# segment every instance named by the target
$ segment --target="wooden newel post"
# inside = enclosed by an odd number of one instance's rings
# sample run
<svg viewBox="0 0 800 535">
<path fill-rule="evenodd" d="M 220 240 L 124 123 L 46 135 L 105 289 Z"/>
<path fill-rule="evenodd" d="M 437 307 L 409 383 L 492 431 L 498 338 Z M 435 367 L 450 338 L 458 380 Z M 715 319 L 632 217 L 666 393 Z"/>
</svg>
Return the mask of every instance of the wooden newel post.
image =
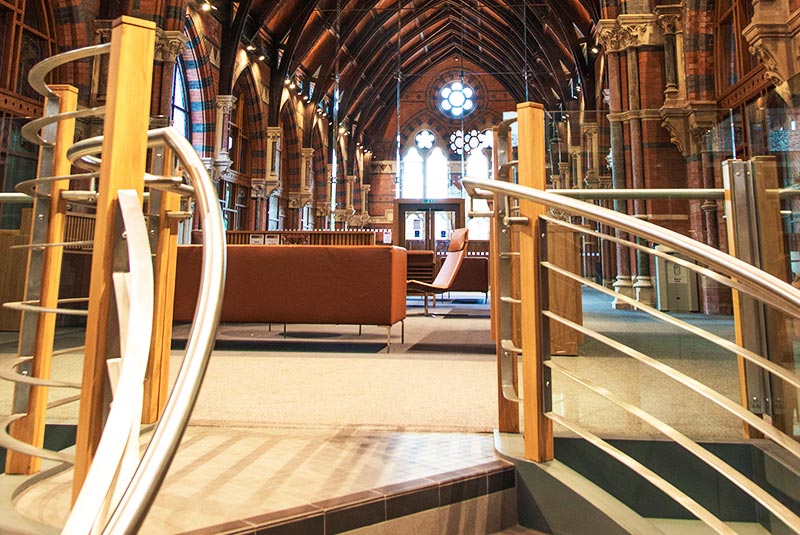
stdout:
<svg viewBox="0 0 800 535">
<path fill-rule="evenodd" d="M 151 349 L 145 380 L 142 417 L 142 423 L 147 424 L 156 422 L 162 415 L 168 398 L 170 353 L 172 334 L 173 308 L 179 220 L 170 217 L 171 213 L 180 211 L 180 196 L 174 193 L 151 191 L 150 199 L 151 205 L 157 194 L 159 202 L 155 268 L 154 280 L 155 300 Z M 168 176 L 174 173 L 172 151 L 166 147 L 161 147 L 161 174 Z"/>
<path fill-rule="evenodd" d="M 116 226 L 118 211 L 118 189 L 133 189 L 142 194 L 147 151 L 147 143 L 156 23 L 124 16 L 113 22 L 108 78 L 108 88 L 99 180 L 93 255 L 92 262 L 82 388 L 76 445 L 76 458 L 73 486 L 73 499 L 77 496 L 91 464 L 103 430 L 106 407 L 106 359 L 115 356 L 108 340 L 117 338 L 116 321 L 112 316 L 114 255 L 120 231 Z"/>
<path fill-rule="evenodd" d="M 11 424 L 10 433 L 13 437 L 39 448 L 43 447 L 49 388 L 41 386 L 31 386 L 28 399 L 27 416 Z M 31 376 L 42 379 L 49 379 L 51 372 L 52 358 L 56 319 L 55 312 L 41 313 L 36 324 Z M 46 308 L 57 308 L 58 302 L 63 249 L 59 247 L 48 247 L 42 253 L 42 266 L 39 305 Z M 50 196 L 49 216 L 45 242 L 58 243 L 63 241 L 66 216 L 65 204 L 61 200 L 61 192 L 69 187 L 69 180 L 60 180 L 49 184 Z M 71 164 L 66 156 L 67 149 L 74 143 L 75 119 L 67 119 L 58 122 L 53 150 L 53 163 L 52 176 L 64 176 L 70 173 Z M 6 473 L 29 474 L 39 472 L 42 459 L 9 450 L 6 461 Z M 50 89 L 58 96 L 59 114 L 77 110 L 78 89 L 68 85 L 51 85 Z"/>
<path fill-rule="evenodd" d="M 552 460 L 554 454 L 552 421 L 545 416 L 545 396 L 550 397 L 549 379 L 545 379 L 544 356 L 541 342 L 543 334 L 543 318 L 541 314 L 541 292 L 544 287 L 539 279 L 539 245 L 541 234 L 539 216 L 545 214 L 546 209 L 543 205 L 520 199 L 520 216 L 529 218 L 529 224 L 520 227 L 519 237 L 522 338 L 523 364 L 522 368 L 525 458 L 538 462 Z M 526 102 L 517 105 L 518 127 L 518 173 L 520 185 L 544 190 L 546 178 L 544 122 L 544 109 L 541 104 Z"/>
</svg>

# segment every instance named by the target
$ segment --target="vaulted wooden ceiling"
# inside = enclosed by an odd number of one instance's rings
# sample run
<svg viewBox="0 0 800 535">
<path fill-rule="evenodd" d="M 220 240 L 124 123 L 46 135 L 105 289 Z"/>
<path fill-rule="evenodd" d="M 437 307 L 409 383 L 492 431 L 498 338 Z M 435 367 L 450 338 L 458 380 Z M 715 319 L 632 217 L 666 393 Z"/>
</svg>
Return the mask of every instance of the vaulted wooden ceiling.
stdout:
<svg viewBox="0 0 800 535">
<path fill-rule="evenodd" d="M 339 114 L 358 121 L 363 131 L 369 132 L 394 112 L 398 70 L 401 75 L 401 89 L 417 76 L 437 73 L 437 67 L 446 62 L 451 65 L 453 58 L 476 65 L 485 73 L 492 74 L 517 101 L 531 100 L 553 105 L 565 98 L 570 79 L 589 90 L 593 82 L 593 58 L 589 51 L 593 26 L 601 16 L 600 0 L 290 0 L 241 0 L 238 11 L 247 10 L 242 39 L 263 42 L 271 49 L 277 74 L 284 77 L 299 75 L 315 85 L 310 99 L 315 102 L 331 97 L 336 72 L 340 72 L 339 83 L 343 93 Z M 526 88 L 526 67 L 529 74 Z"/>
</svg>

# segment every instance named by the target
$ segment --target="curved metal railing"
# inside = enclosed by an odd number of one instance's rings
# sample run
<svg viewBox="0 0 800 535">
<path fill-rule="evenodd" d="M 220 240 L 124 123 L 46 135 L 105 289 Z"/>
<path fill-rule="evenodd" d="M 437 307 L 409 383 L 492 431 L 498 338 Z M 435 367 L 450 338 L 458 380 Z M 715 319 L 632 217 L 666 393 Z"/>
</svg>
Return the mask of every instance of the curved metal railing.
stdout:
<svg viewBox="0 0 800 535">
<path fill-rule="evenodd" d="M 64 533 L 136 533 L 144 518 L 175 454 L 197 398 L 213 345 L 221 307 L 225 276 L 226 250 L 224 227 L 215 189 L 201 159 L 189 142 L 172 127 L 148 131 L 148 147 L 165 145 L 173 150 L 181 166 L 180 176 L 143 176 L 145 186 L 196 198 L 195 215 L 199 217 L 203 228 L 203 261 L 198 302 L 183 361 L 162 415 L 143 454 L 139 459 L 139 421 L 142 410 L 142 382 L 148 359 L 153 311 L 153 265 L 139 196 L 133 191 L 119 190 L 119 202 L 127 234 L 130 273 L 114 273 L 114 286 L 117 299 L 123 358 L 108 375 L 119 377 L 113 383 L 114 399 L 95 457 L 72 512 L 64 527 Z M 104 107 L 61 113 L 52 110 L 59 97 L 45 82 L 46 75 L 56 67 L 72 61 L 108 53 L 110 43 L 66 52 L 44 60 L 31 69 L 28 82 L 47 99 L 45 116 L 27 124 L 21 133 L 30 141 L 46 149 L 53 146 L 53 126 L 59 121 L 104 114 Z M 91 168 L 91 173 L 63 176 L 44 176 L 18 184 L 18 193 L 0 198 L 0 202 L 21 202 L 23 197 L 36 197 L 47 207 L 51 201 L 50 184 L 65 179 L 96 179 L 103 137 L 96 137 L 74 144 L 67 152 L 67 159 L 76 166 Z M 9 422 L 2 421 L 0 444 L 28 455 L 72 462 L 72 456 L 62 452 L 50 452 L 12 439 L 5 430 Z M 34 299 L 9 304 L 11 308 L 39 313 L 87 314 L 85 310 L 43 307 Z M 12 371 L 1 375 L 14 381 L 37 386 L 77 388 L 81 385 L 55 380 L 31 378 Z M 35 240 L 25 247 L 35 251 L 53 247 L 88 245 L 87 241 L 55 243 Z M 61 200 L 92 201 L 97 191 L 64 191 Z M 53 406 L 80 399 L 74 396 L 49 404 Z M 14 369 L 31 359 L 23 356 L 14 363 Z M 59 303 L 77 301 L 59 299 Z"/>
<path fill-rule="evenodd" d="M 193 187 L 197 207 L 196 214 L 200 216 L 203 226 L 203 258 L 200 288 L 195 316 L 187 341 L 185 355 L 163 414 L 135 471 L 103 529 L 103 533 L 125 534 L 136 533 L 148 510 L 175 454 L 197 398 L 213 346 L 221 308 L 225 274 L 226 250 L 223 219 L 216 200 L 216 192 L 201 160 L 189 142 L 174 129 L 170 127 L 151 131 L 148 136 L 152 143 L 163 143 L 175 150 Z M 98 493 L 87 488 L 86 492 Z"/>
<path fill-rule="evenodd" d="M 548 216 L 539 216 L 545 224 L 562 226 L 572 231 L 611 241 L 652 255 L 659 256 L 756 299 L 794 318 L 800 318 L 800 291 L 784 281 L 732 256 L 668 229 L 625 214 L 551 192 L 498 181 L 465 178 L 462 182 L 473 197 L 496 197 L 498 204 L 510 205 L 507 199 L 523 199 L 622 231 L 632 236 L 630 240 L 599 232 Z M 726 463 L 675 429 L 610 391 L 550 360 L 545 360 L 543 365 L 584 386 L 649 424 L 707 464 L 747 494 L 791 529 L 800 532 L 800 517 L 777 499 Z M 546 309 L 547 305 L 543 304 L 542 315 L 549 320 L 558 322 L 633 358 L 697 393 L 756 429 L 796 458 L 800 460 L 800 445 L 793 438 L 706 385 L 651 357 Z M 773 374 L 795 388 L 800 388 L 799 375 L 737 344 L 705 331 L 627 296 L 617 293 L 547 261 L 541 261 L 540 267 L 623 301 L 641 311 L 719 346 Z M 587 440 L 649 480 L 718 533 L 733 533 L 729 528 L 696 502 L 677 489 L 672 488 L 656 474 L 581 426 L 553 412 L 545 412 L 546 416 Z M 668 247 L 686 258 L 662 252 L 636 242 L 638 238 Z M 504 377 L 502 385 L 507 398 L 517 400 L 512 380 Z M 510 216 L 507 211 L 504 223 L 506 227 L 525 222 L 524 218 Z M 505 349 L 520 352 L 509 340 L 502 340 Z"/>
<path fill-rule="evenodd" d="M 215 334 L 221 308 L 225 271 L 225 235 L 221 214 L 217 208 L 216 192 L 200 158 L 188 142 L 171 127 L 151 131 L 148 136 L 150 147 L 165 144 L 175 150 L 193 187 L 198 212 L 203 222 L 203 269 L 196 313 L 186 346 L 186 354 L 162 417 L 154 430 L 150 441 L 138 466 L 121 487 L 125 490 L 112 503 L 111 513 L 107 525 L 100 524 L 102 511 L 96 506 L 106 498 L 112 481 L 107 478 L 97 483 L 88 479 L 64 529 L 64 533 L 86 533 L 88 518 L 102 527 L 104 533 L 135 533 L 143 520 L 175 454 L 195 403 L 213 346 Z M 139 404 L 127 402 L 129 409 L 137 418 L 141 411 L 141 382 L 137 389 L 126 391 L 124 399 L 130 396 L 138 396 Z M 180 187 L 173 181 L 165 181 L 165 189 L 186 192 L 185 188 Z M 135 384 L 140 370 L 136 367 L 132 373 L 124 369 L 119 380 L 131 373 Z M 120 422 L 116 430 L 117 434 L 126 426 Z M 94 148 L 99 149 L 99 140 L 93 140 Z M 103 433 L 111 432 L 108 423 Z M 148 362 L 146 352 L 142 363 Z"/>
</svg>

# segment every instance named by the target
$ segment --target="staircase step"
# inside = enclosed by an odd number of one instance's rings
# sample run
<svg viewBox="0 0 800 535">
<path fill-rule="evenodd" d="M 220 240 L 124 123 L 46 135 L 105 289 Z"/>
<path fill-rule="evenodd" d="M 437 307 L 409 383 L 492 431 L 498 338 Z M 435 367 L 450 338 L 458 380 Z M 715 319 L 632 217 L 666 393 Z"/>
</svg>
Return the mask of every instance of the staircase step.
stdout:
<svg viewBox="0 0 800 535">
<path fill-rule="evenodd" d="M 497 532 L 491 535 L 547 535 L 543 533 L 543 532 L 528 528 L 518 525 L 516 525 L 502 531 Z"/>
<path fill-rule="evenodd" d="M 699 520 L 672 519 L 656 518 L 648 518 L 648 520 L 666 535 L 712 535 L 716 532 Z M 727 522 L 725 523 L 739 535 L 767 535 L 770 533 L 766 529 L 759 524 L 746 522 Z"/>
</svg>

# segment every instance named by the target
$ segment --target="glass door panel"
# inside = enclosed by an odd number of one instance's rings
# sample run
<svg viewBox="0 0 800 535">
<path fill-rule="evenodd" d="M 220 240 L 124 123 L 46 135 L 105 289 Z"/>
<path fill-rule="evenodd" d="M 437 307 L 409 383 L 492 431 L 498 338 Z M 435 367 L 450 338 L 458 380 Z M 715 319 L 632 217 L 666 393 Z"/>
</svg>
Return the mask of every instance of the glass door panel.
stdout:
<svg viewBox="0 0 800 535">
<path fill-rule="evenodd" d="M 438 210 L 431 212 L 434 220 L 434 235 L 435 245 L 434 250 L 439 254 L 445 254 L 449 245 L 451 233 L 455 227 L 456 221 L 456 212 L 449 210 Z"/>
<path fill-rule="evenodd" d="M 424 250 L 435 251 L 441 254 L 445 253 L 449 244 L 450 236 L 453 230 L 464 226 L 464 199 L 423 200 L 395 199 L 395 213 L 394 244 L 404 247 L 408 250 Z"/>
<path fill-rule="evenodd" d="M 405 212 L 405 226 L 404 247 L 408 250 L 428 250 L 428 231 L 428 213 L 424 210 L 416 210 Z"/>
</svg>

